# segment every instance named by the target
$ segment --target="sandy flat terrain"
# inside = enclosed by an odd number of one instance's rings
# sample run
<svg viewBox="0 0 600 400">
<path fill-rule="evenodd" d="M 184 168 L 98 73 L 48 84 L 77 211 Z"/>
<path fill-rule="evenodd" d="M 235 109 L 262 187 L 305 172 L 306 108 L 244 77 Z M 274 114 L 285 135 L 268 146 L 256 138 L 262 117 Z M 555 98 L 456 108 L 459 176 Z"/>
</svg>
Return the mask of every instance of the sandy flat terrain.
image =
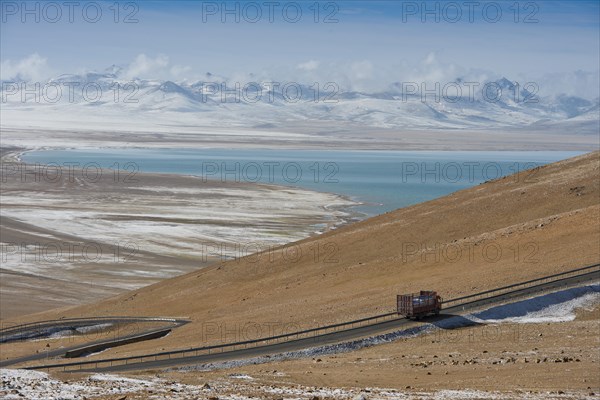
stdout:
<svg viewBox="0 0 600 400">
<path fill-rule="evenodd" d="M 354 124 L 337 122 L 320 122 L 304 121 L 287 123 L 285 129 L 277 128 L 236 127 L 198 126 L 156 127 L 153 131 L 139 130 L 125 130 L 117 124 L 109 129 L 99 130 L 83 128 L 78 124 L 76 129 L 40 128 L 24 126 L 1 126 L 3 146 L 13 146 L 27 148 L 71 148 L 75 147 L 106 148 L 196 148 L 209 147 L 242 148 L 283 148 L 389 150 L 442 150 L 535 151 L 545 150 L 572 151 L 588 151 L 600 148 L 599 136 L 592 134 L 565 135 L 563 131 L 555 132 L 540 128 L 526 131 L 509 129 L 499 130 L 417 130 L 381 129 L 369 127 L 357 128 Z M 39 137 L 45 138 L 42 144 Z"/>
<path fill-rule="evenodd" d="M 2 236 L 1 302 L 0 313 L 3 319 L 56 307 L 90 302 L 204 267 L 212 262 L 232 259 L 313 235 L 318 231 L 325 231 L 352 218 L 346 207 L 355 203 L 337 195 L 269 185 L 204 181 L 194 177 L 138 173 L 130 178 L 124 173 L 118 176 L 112 171 L 84 175 L 75 170 L 72 174 L 66 171 L 59 176 L 48 170 L 42 171 L 10 159 L 8 154 L 3 165 L 2 202 L 0 232 Z"/>
</svg>

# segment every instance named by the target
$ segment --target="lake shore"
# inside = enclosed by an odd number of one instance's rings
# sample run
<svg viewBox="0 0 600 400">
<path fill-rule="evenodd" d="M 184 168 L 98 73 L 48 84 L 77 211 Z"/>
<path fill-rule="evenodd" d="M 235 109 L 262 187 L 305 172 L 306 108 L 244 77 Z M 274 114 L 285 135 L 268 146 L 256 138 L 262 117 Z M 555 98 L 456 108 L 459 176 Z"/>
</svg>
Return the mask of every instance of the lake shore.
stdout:
<svg viewBox="0 0 600 400">
<path fill-rule="evenodd" d="M 357 204 L 344 196 L 276 185 L 207 181 L 195 177 L 170 174 L 137 173 L 134 179 L 105 170 L 83 179 L 79 174 L 50 175 L 19 160 L 26 148 L 2 148 L 3 173 L 1 226 L 3 253 L 0 312 L 3 319 L 64 306 L 70 306 L 94 301 L 201 268 L 212 263 L 235 259 L 328 231 L 358 218 L 350 208 Z"/>
</svg>

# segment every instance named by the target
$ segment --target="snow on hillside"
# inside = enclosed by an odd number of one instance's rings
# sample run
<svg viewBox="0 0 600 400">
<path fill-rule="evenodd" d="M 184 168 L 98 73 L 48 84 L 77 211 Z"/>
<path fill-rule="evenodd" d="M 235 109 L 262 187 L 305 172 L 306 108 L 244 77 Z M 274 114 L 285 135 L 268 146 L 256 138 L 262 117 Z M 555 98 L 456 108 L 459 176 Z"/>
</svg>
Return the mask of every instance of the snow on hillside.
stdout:
<svg viewBox="0 0 600 400">
<path fill-rule="evenodd" d="M 2 82 L 2 126 L 13 128 L 51 127 L 59 129 L 86 126 L 121 130 L 149 128 L 155 131 L 169 131 L 199 126 L 244 127 L 267 125 L 282 127 L 291 122 L 313 121 L 349 123 L 361 127 L 408 129 L 517 128 L 532 126 L 550 127 L 555 124 L 562 129 L 572 121 L 580 132 L 596 132 L 600 118 L 598 100 L 591 101 L 578 97 L 562 95 L 542 98 L 535 96 L 536 88 L 502 78 L 495 81 L 482 82 L 471 88 L 459 79 L 446 84 L 421 86 L 409 83 L 391 84 L 386 92 L 368 93 L 346 90 L 333 83 L 309 84 L 290 82 L 237 82 L 208 73 L 205 80 L 191 83 L 142 79 L 130 80 L 120 76 L 120 69 L 113 67 L 102 73 L 89 73 L 78 75 L 63 75 L 36 85 L 28 82 Z"/>
</svg>

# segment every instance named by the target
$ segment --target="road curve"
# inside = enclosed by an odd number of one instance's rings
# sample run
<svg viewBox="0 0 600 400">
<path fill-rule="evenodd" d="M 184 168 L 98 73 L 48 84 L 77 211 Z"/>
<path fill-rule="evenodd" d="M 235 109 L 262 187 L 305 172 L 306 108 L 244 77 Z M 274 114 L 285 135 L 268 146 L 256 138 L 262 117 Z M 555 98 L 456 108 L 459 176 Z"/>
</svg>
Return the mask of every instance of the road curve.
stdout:
<svg viewBox="0 0 600 400">
<path fill-rule="evenodd" d="M 395 318 L 385 321 L 348 329 L 341 330 L 319 335 L 252 347 L 234 349 L 227 351 L 222 346 L 220 352 L 172 358 L 158 355 L 145 355 L 140 358 L 132 357 L 117 365 L 108 365 L 111 359 L 75 363 L 32 366 L 26 369 L 62 369 L 66 371 L 97 372 L 118 372 L 138 370 L 160 369 L 170 367 L 234 360 L 281 353 L 300 350 L 313 347 L 339 343 L 366 337 L 401 328 L 405 328 L 418 324 L 404 318 Z M 600 280 L 600 269 L 574 276 L 543 283 L 497 295 L 493 295 L 477 300 L 463 302 L 443 309 L 443 314 L 437 317 L 427 319 L 427 322 L 432 323 L 479 308 L 483 306 L 497 304 L 524 298 L 540 293 Z M 154 360 L 143 360 L 153 356 Z M 123 361 L 114 358 L 115 363 Z M 185 352 L 193 354 L 194 350 Z"/>
<path fill-rule="evenodd" d="M 104 317 L 102 318 L 83 318 L 48 321 L 13 326 L 0 330 L 0 343 L 9 343 L 13 341 L 43 337 L 47 335 L 48 330 L 52 332 L 108 324 L 114 325 L 153 322 L 164 322 L 171 330 L 191 322 L 185 319 L 162 317 Z M 83 350 L 82 354 L 88 349 L 93 349 L 97 351 L 117 346 L 122 342 L 140 337 L 151 337 L 154 333 L 165 330 L 165 327 L 142 330 L 137 330 L 128 335 L 105 339 L 30 355 L 13 359 L 0 361 L 0 368 L 25 362 L 52 358 Z"/>
</svg>

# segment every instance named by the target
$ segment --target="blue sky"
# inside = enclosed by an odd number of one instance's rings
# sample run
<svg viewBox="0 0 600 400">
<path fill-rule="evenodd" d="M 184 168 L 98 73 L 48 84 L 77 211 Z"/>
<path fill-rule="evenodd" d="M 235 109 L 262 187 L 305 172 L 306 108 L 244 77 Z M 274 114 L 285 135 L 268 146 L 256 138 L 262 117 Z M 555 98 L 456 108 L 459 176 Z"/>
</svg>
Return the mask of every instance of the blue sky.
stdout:
<svg viewBox="0 0 600 400">
<path fill-rule="evenodd" d="M 452 79 L 460 76 L 482 79 L 496 76 L 506 76 L 514 80 L 539 82 L 541 89 L 549 93 L 564 92 L 592 97 L 597 96 L 600 38 L 600 1 L 480 1 L 470 10 L 464 1 L 450 2 L 419 2 L 391 1 L 350 1 L 318 2 L 319 13 L 315 24 L 314 1 L 279 1 L 280 5 L 274 8 L 273 23 L 268 20 L 269 7 L 264 1 L 243 2 L 163 1 L 118 2 L 119 13 L 115 16 L 114 1 L 93 3 L 101 5 L 102 15 L 93 23 L 95 7 L 88 6 L 85 20 L 82 8 L 92 2 L 82 1 L 73 11 L 73 23 L 68 20 L 68 9 L 61 6 L 62 16 L 54 24 L 55 9 L 46 2 L 27 2 L 32 13 L 23 15 L 23 2 L 2 1 L 1 48 L 2 80 L 17 75 L 29 79 L 43 79 L 53 75 L 103 69 L 113 64 L 126 66 L 133 76 L 178 80 L 201 78 L 207 71 L 230 77 L 252 73 L 276 78 L 316 80 L 339 80 L 341 85 L 364 90 L 377 90 L 394 81 Z M 236 11 L 241 21 L 235 22 L 235 13 L 222 15 L 223 7 Z M 303 12 L 298 22 L 292 23 L 298 6 Z M 137 23 L 123 23 L 130 12 Z M 257 8 L 263 17 L 253 24 Z M 422 23 L 423 11 L 434 11 L 423 16 L 427 19 Z M 330 23 L 323 22 L 329 13 Z"/>
</svg>

